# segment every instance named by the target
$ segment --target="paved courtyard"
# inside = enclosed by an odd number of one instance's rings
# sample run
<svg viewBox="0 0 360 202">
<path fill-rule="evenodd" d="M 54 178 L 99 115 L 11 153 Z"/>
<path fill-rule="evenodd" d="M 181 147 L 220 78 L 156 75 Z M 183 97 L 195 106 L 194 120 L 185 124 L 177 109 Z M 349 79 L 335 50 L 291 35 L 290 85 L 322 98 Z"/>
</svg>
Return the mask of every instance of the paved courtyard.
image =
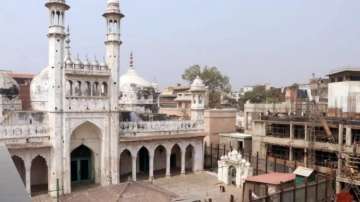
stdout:
<svg viewBox="0 0 360 202">
<path fill-rule="evenodd" d="M 93 187 L 76 191 L 69 195 L 63 197 L 61 201 L 72 202 L 90 201 L 91 195 L 95 193 L 97 202 L 100 199 L 104 199 L 116 201 L 136 202 L 149 201 L 153 201 L 160 196 L 165 199 L 160 201 L 180 201 L 184 202 L 203 201 L 210 198 L 215 202 L 223 202 L 230 201 L 230 195 L 234 196 L 237 202 L 241 201 L 242 194 L 242 190 L 233 186 L 226 186 L 226 192 L 224 193 L 220 192 L 219 186 L 222 184 L 217 181 L 217 177 L 213 174 L 206 172 L 200 172 L 202 173 L 190 174 L 184 176 L 180 175 L 174 176 L 170 178 L 161 178 L 154 180 L 152 185 L 146 180 L 136 183 L 136 187 L 134 186 L 127 185 L 123 183 L 120 185 L 105 187 Z M 48 202 L 53 201 L 45 195 L 41 195 L 33 198 L 33 202 Z M 162 195 L 173 195 L 172 199 L 167 199 Z M 125 194 L 125 187 L 128 187 Z M 109 196 L 113 194 L 113 199 Z M 120 196 L 121 194 L 125 197 Z"/>
</svg>

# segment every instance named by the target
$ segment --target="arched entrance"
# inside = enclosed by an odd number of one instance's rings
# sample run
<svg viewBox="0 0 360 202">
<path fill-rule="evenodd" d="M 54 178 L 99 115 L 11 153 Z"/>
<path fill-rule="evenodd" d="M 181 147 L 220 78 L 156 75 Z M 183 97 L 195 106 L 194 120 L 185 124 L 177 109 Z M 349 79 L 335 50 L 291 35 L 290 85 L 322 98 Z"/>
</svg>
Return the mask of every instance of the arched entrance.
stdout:
<svg viewBox="0 0 360 202">
<path fill-rule="evenodd" d="M 194 147 L 192 145 L 188 145 L 190 146 L 187 146 L 185 156 L 185 164 L 186 172 L 193 172 L 194 168 Z"/>
<path fill-rule="evenodd" d="M 71 152 L 71 179 L 72 183 L 78 184 L 85 183 L 89 183 L 94 182 L 93 169 L 93 155 L 91 150 L 87 147 L 83 145 L 80 146 Z"/>
<path fill-rule="evenodd" d="M 121 153 L 120 158 L 120 167 L 119 165 L 120 171 L 120 182 L 124 182 L 131 178 L 132 174 L 132 158 L 131 154 L 129 150 L 125 150 Z"/>
<path fill-rule="evenodd" d="M 160 145 L 155 149 L 154 156 L 154 164 L 153 162 L 154 170 L 154 176 L 159 177 L 164 177 L 166 174 L 166 150 L 164 146 Z"/>
<path fill-rule="evenodd" d="M 46 161 L 43 157 L 39 156 L 38 156 L 32 160 L 31 169 L 31 175 L 30 179 L 31 183 L 31 194 L 32 196 L 40 194 L 44 194 L 48 192 L 48 169 Z"/>
<path fill-rule="evenodd" d="M 148 179 L 149 173 L 149 154 L 148 150 L 144 147 L 142 147 L 138 152 L 138 159 L 137 157 L 138 163 L 137 167 L 138 169 L 138 175 L 137 175 L 139 179 Z"/>
<path fill-rule="evenodd" d="M 24 186 L 26 185 L 25 174 L 25 166 L 24 162 L 20 157 L 16 156 L 12 156 L 12 159 L 19 174 L 24 184 Z"/>
<path fill-rule="evenodd" d="M 85 122 L 76 128 L 72 133 L 70 143 L 71 154 L 70 155 L 70 178 L 72 187 L 75 188 L 79 186 L 93 184 L 93 183 L 98 184 L 101 182 L 101 161 L 102 155 L 101 151 L 102 143 L 102 139 L 101 130 L 94 124 L 90 122 Z"/>
<path fill-rule="evenodd" d="M 236 185 L 236 168 L 232 166 L 230 166 L 228 171 L 229 183 L 233 185 Z"/>
<path fill-rule="evenodd" d="M 180 174 L 181 170 L 181 147 L 180 149 L 179 145 L 175 144 L 172 149 L 171 151 L 170 160 L 170 167 L 171 175 L 175 175 Z"/>
</svg>

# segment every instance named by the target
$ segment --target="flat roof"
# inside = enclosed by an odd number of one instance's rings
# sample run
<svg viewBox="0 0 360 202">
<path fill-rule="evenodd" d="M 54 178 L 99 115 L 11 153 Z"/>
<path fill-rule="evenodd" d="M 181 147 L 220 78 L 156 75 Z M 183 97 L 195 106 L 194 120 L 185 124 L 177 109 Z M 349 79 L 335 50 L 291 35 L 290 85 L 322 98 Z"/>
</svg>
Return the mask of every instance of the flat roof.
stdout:
<svg viewBox="0 0 360 202">
<path fill-rule="evenodd" d="M 236 133 L 220 133 L 219 135 L 224 137 L 228 137 L 240 139 L 247 139 L 252 138 L 252 135 L 248 134 L 235 132 Z"/>
<path fill-rule="evenodd" d="M 295 180 L 296 175 L 291 173 L 282 173 L 274 172 L 272 173 L 265 174 L 254 176 L 248 177 L 246 178 L 246 182 L 258 183 L 263 184 L 276 185 L 280 185 L 281 183 L 285 183 L 290 182 Z"/>
<path fill-rule="evenodd" d="M 336 74 L 337 74 L 345 72 L 360 72 L 360 67 L 355 67 L 347 66 L 349 67 L 344 67 L 336 69 L 330 72 L 328 75 L 329 76 Z"/>
<path fill-rule="evenodd" d="M 25 186 L 21 179 L 19 174 L 5 145 L 1 144 L 0 145 L 0 174 L 0 187 L 0 201 L 4 201 L 11 202 L 11 201 L 18 202 L 29 202 L 32 200 L 31 199 L 25 188 Z"/>
</svg>

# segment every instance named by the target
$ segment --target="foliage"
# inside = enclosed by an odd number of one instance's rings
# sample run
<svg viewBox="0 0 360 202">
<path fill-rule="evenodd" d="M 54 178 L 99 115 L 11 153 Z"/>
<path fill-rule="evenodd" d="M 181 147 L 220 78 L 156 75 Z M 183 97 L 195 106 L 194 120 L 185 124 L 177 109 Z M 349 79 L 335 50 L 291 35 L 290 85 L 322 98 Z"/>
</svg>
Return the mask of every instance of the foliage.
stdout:
<svg viewBox="0 0 360 202">
<path fill-rule="evenodd" d="M 246 92 L 240 99 L 239 102 L 240 108 L 243 109 L 243 105 L 248 101 L 250 101 L 252 103 L 276 103 L 284 101 L 285 98 L 283 93 L 282 93 L 281 89 L 277 88 L 272 88 L 268 89 L 267 90 L 265 86 L 256 86 L 253 91 Z"/>
<path fill-rule="evenodd" d="M 185 71 L 182 77 L 185 81 L 188 81 L 190 85 L 194 79 L 198 76 L 203 80 L 204 84 L 208 87 L 209 93 L 209 107 L 219 107 L 220 105 L 221 97 L 221 93 L 224 92 L 229 92 L 231 91 L 231 87 L 229 79 L 227 76 L 222 74 L 217 68 L 218 67 L 210 67 L 206 66 L 202 68 L 198 65 L 194 65 L 185 70 Z"/>
</svg>

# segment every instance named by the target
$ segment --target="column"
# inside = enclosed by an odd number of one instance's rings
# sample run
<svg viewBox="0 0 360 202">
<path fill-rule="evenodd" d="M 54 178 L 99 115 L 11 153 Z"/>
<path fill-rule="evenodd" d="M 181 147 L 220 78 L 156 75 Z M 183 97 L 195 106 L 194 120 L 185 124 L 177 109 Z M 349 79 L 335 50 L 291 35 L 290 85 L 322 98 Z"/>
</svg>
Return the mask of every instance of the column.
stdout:
<svg viewBox="0 0 360 202">
<path fill-rule="evenodd" d="M 154 172 L 153 174 L 154 168 L 153 170 L 154 162 L 154 154 L 150 154 L 149 157 L 149 181 L 152 181 L 154 177 Z"/>
<path fill-rule="evenodd" d="M 293 148 L 291 145 L 289 148 L 289 161 L 293 161 Z"/>
<path fill-rule="evenodd" d="M 170 169 L 170 161 L 171 151 L 169 152 L 167 152 L 166 159 L 166 177 L 170 177 L 171 176 Z"/>
<path fill-rule="evenodd" d="M 341 145 L 343 144 L 343 132 L 344 128 L 343 124 L 339 124 L 338 137 L 338 144 Z"/>
<path fill-rule="evenodd" d="M 308 126 L 306 123 L 304 126 L 305 140 L 306 141 L 310 140 L 309 139 L 308 130 Z"/>
<path fill-rule="evenodd" d="M 350 127 L 348 126 L 346 126 L 346 145 L 351 146 L 352 144 L 352 132 Z"/>
<path fill-rule="evenodd" d="M 181 154 L 181 174 L 184 175 L 185 175 L 186 171 L 186 165 L 185 160 L 186 156 L 185 158 L 186 154 L 186 149 L 184 149 Z"/>
<path fill-rule="evenodd" d="M 290 123 L 290 140 L 293 140 L 294 138 L 294 125 L 291 121 Z"/>
<path fill-rule="evenodd" d="M 136 169 L 137 160 L 137 157 L 136 156 L 134 157 L 133 155 L 132 160 L 132 180 L 134 181 L 138 180 L 136 178 L 137 167 Z"/>
<path fill-rule="evenodd" d="M 304 163 L 305 167 L 308 167 L 308 154 L 309 156 L 308 151 L 306 147 L 304 150 Z"/>
<path fill-rule="evenodd" d="M 24 161 L 25 167 L 25 172 L 26 190 L 31 196 L 31 161 L 26 160 Z"/>
</svg>

